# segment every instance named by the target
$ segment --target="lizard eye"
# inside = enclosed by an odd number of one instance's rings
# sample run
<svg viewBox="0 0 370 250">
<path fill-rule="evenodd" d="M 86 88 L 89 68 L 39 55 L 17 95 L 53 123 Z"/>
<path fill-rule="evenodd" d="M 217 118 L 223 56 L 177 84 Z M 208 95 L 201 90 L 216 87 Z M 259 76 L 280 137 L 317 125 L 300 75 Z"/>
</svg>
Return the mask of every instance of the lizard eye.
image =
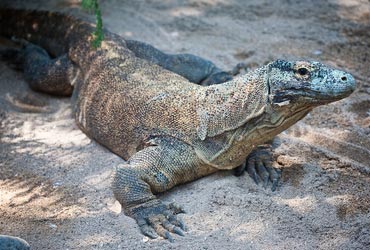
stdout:
<svg viewBox="0 0 370 250">
<path fill-rule="evenodd" d="M 297 73 L 301 76 L 307 76 L 309 73 L 308 69 L 304 67 L 300 67 L 299 69 L 298 67 Z"/>
<path fill-rule="evenodd" d="M 300 79 L 307 80 L 310 78 L 310 68 L 306 66 L 302 65 L 301 65 L 294 70 L 295 72 L 296 77 Z"/>
</svg>

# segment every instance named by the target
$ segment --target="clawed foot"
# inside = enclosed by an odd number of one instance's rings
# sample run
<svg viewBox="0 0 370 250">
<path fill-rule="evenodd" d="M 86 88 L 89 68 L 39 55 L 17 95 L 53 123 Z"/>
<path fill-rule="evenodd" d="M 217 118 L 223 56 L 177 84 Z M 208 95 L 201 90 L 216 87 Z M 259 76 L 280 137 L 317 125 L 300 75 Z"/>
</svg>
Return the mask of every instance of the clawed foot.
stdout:
<svg viewBox="0 0 370 250">
<path fill-rule="evenodd" d="M 158 235 L 173 242 L 174 240 L 171 234 L 172 233 L 182 236 L 184 236 L 184 231 L 186 231 L 186 228 L 183 222 L 176 215 L 180 213 L 184 213 L 184 210 L 179 206 L 173 203 L 168 204 L 158 203 L 160 204 L 147 206 L 144 204 L 141 206 L 136 208 L 132 210 L 133 216 L 137 222 L 143 234 L 153 239 L 158 237 Z"/>
<path fill-rule="evenodd" d="M 212 74 L 205 79 L 199 84 L 203 86 L 208 86 L 216 84 L 219 84 L 232 80 L 233 76 L 228 73 L 230 72 L 221 71 L 213 74 Z"/>
<path fill-rule="evenodd" d="M 259 148 L 253 151 L 248 157 L 245 163 L 237 168 L 236 167 L 235 174 L 237 176 L 241 176 L 246 170 L 258 186 L 261 181 L 263 183 L 263 187 L 266 188 L 270 182 L 272 183 L 271 190 L 275 191 L 279 183 L 281 175 L 281 170 L 272 167 L 273 160 L 272 156 L 271 147 L 265 147 L 263 148 Z"/>
<path fill-rule="evenodd" d="M 11 41 L 18 45 L 18 46 L 22 47 L 22 48 L 27 46 L 27 45 L 31 44 L 30 42 L 22 38 L 18 38 L 14 36 L 12 38 L 11 36 Z"/>
<path fill-rule="evenodd" d="M 246 63 L 242 62 L 241 62 L 237 64 L 230 72 L 231 75 L 235 76 L 241 74 L 242 72 L 246 72 L 248 71 L 248 67 Z"/>
<path fill-rule="evenodd" d="M 247 64 L 243 63 L 239 63 L 230 71 L 219 71 L 210 75 L 205 79 L 200 82 L 199 84 L 203 86 L 208 86 L 216 84 L 219 84 L 232 80 L 234 75 L 235 76 L 238 75 L 243 72 L 246 72 L 248 68 Z"/>
<path fill-rule="evenodd" d="M 22 71 L 23 69 L 23 64 L 25 57 L 25 48 L 30 45 L 31 45 L 31 43 L 21 38 L 12 37 L 9 41 L 9 46 L 0 49 L 0 60 L 1 60 L 7 63 L 9 67 L 15 70 Z"/>
</svg>

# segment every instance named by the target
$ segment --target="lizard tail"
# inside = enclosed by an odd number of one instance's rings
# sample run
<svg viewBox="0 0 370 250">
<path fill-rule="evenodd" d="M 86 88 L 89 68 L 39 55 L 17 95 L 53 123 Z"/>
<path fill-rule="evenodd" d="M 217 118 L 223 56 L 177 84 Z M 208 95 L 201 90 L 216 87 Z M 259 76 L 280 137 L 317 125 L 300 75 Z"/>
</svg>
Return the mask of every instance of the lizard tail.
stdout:
<svg viewBox="0 0 370 250">
<path fill-rule="evenodd" d="M 0 8 L 0 35 L 9 38 L 24 39 L 40 46 L 47 50 L 52 56 L 58 56 L 67 53 L 69 47 L 74 46 L 77 41 L 86 38 L 83 36 L 89 36 L 94 30 L 93 26 L 86 22 L 65 14 L 40 10 L 28 10 L 16 9 Z"/>
</svg>

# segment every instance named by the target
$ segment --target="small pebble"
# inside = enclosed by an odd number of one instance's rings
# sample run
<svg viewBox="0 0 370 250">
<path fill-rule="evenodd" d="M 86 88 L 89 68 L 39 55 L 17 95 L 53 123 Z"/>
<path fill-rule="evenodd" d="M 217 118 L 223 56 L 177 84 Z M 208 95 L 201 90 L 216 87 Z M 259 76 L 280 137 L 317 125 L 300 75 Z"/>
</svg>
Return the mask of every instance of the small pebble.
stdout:
<svg viewBox="0 0 370 250">
<path fill-rule="evenodd" d="M 116 214 L 120 214 L 122 209 L 122 207 L 120 203 L 116 200 L 113 204 L 106 204 L 108 205 L 108 209 L 114 213 Z"/>
</svg>

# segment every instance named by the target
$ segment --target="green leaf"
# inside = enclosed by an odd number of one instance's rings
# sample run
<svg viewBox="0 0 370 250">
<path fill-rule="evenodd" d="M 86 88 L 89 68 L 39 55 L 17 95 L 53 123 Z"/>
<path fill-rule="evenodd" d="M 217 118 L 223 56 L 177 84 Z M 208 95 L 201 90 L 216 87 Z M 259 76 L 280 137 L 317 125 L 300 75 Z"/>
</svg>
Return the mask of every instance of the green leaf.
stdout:
<svg viewBox="0 0 370 250">
<path fill-rule="evenodd" d="M 103 28 L 103 24 L 101 15 L 101 11 L 99 5 L 98 0 L 82 0 L 81 4 L 83 9 L 94 12 L 96 19 L 96 28 L 94 32 L 92 34 L 94 38 L 94 40 L 92 41 L 92 45 L 95 49 L 96 48 L 100 47 L 101 43 L 104 39 Z"/>
<path fill-rule="evenodd" d="M 94 11 L 95 9 L 96 3 L 97 5 L 97 0 L 82 0 L 81 4 L 83 9 L 87 10 L 91 10 Z"/>
</svg>

